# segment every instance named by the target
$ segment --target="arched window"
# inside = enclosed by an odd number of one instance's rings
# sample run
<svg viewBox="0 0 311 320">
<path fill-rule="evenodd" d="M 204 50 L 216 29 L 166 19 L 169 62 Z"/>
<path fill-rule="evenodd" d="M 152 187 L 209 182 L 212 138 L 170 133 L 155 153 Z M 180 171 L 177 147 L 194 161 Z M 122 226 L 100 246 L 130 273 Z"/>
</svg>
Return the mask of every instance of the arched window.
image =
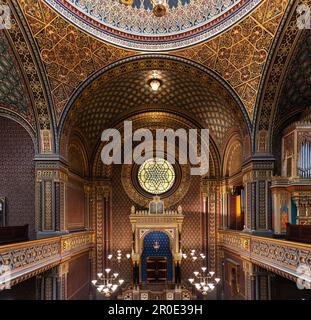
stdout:
<svg viewBox="0 0 311 320">
<path fill-rule="evenodd" d="M 138 180 L 141 187 L 148 193 L 153 194 L 159 195 L 164 193 L 170 190 L 174 184 L 175 180 L 175 171 L 172 165 L 167 161 L 163 159 L 157 158 L 153 158 L 144 162 L 140 167 L 138 173 Z"/>
</svg>

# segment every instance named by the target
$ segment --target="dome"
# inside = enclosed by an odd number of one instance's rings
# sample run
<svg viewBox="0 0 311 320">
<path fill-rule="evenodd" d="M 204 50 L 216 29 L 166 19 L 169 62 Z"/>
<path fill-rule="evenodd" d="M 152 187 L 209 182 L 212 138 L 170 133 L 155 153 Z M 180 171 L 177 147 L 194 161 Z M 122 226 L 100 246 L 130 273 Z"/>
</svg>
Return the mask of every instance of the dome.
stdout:
<svg viewBox="0 0 311 320">
<path fill-rule="evenodd" d="M 119 46 L 131 49 L 147 51 L 166 51 L 186 47 L 213 37 L 232 26 L 260 4 L 262 0 L 103 0 L 44 0 L 64 17 L 80 28 L 98 38 Z M 157 2 L 165 3 L 165 5 L 157 6 Z"/>
</svg>

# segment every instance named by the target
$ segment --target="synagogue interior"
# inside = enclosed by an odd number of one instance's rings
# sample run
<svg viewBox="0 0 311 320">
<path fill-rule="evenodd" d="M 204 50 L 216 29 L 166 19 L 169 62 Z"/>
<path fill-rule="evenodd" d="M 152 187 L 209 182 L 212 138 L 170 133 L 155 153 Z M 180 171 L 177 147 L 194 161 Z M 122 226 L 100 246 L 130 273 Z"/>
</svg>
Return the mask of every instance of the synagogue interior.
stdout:
<svg viewBox="0 0 311 320">
<path fill-rule="evenodd" d="M 311 274 L 311 40 L 310 23 L 311 0 L 5 0 L 0 0 L 0 300 L 311 300 Z M 143 151 L 144 162 L 125 161 L 146 131 L 155 138 L 159 129 L 167 132 L 199 132 L 198 143 L 189 143 L 189 151 L 196 148 L 208 154 L 208 172 L 194 175 L 195 158 L 180 161 L 181 139 L 165 139 L 166 150 L 161 156 Z M 107 151 L 108 140 L 103 140 L 103 132 L 119 132 L 117 162 L 107 163 L 102 159 L 113 155 Z M 124 128 L 131 124 L 131 134 Z M 201 138 L 208 129 L 208 139 Z"/>
</svg>

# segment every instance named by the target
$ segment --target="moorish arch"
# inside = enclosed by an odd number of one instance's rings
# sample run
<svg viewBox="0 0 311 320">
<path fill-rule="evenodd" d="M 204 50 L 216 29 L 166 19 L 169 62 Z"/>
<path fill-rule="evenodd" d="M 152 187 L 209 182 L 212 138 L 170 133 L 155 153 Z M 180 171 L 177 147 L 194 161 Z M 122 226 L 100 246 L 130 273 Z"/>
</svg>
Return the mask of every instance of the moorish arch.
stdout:
<svg viewBox="0 0 311 320">
<path fill-rule="evenodd" d="M 44 300 L 103 299 L 147 300 L 231 299 L 235 300 L 308 299 L 311 292 L 295 288 L 301 277 L 301 267 L 310 269 L 311 179 L 311 88 L 310 32 L 298 29 L 299 4 L 311 5 L 311 0 L 14 0 L 3 0 L 0 5 L 0 30 L 3 4 L 8 4 L 12 14 L 12 26 L 0 34 L 0 299 L 31 298 Z M 131 151 L 141 142 L 136 141 L 128 148 L 124 138 L 133 136 L 123 133 L 125 121 L 131 122 L 133 131 L 145 129 L 154 139 L 157 129 L 198 130 L 198 147 L 209 151 L 209 171 L 199 175 L 190 175 L 194 166 L 188 154 L 186 165 L 178 157 L 180 141 L 168 138 L 164 145 L 172 148 L 160 156 L 152 152 L 140 163 L 103 163 L 102 152 L 107 143 L 100 140 L 103 130 L 113 128 L 121 133 L 120 152 Z M 104 274 L 118 274 L 124 281 L 115 292 L 111 285 L 102 288 Z M 199 271 L 214 274 L 213 289 L 200 282 Z M 209 129 L 209 138 L 200 142 L 201 129 Z M 1 290 L 3 279 L 13 290 Z M 188 149 L 195 150 L 195 142 Z"/>
<path fill-rule="evenodd" d="M 3 64 L 6 61 L 6 68 L 11 68 L 11 79 L 15 79 L 20 78 L 22 87 L 15 85 L 12 91 L 16 93 L 12 98 L 15 98 L 22 94 L 23 98 L 16 100 L 22 106 L 14 105 L 14 99 L 5 107 L 10 108 L 26 119 L 36 132 L 36 145 L 37 153 L 43 155 L 50 155 L 55 153 L 55 145 L 56 129 L 55 112 L 49 86 L 43 66 L 38 54 L 37 47 L 26 22 L 20 10 L 19 4 L 15 1 L 5 1 L 2 2 L 9 5 L 11 12 L 11 29 L 1 31 L 1 47 L 2 51 L 1 55 Z M 6 58 L 9 53 L 10 59 L 16 59 L 10 62 Z"/>
<path fill-rule="evenodd" d="M 147 54 L 124 59 L 112 64 L 96 73 L 88 79 L 75 91 L 63 112 L 59 123 L 58 136 L 60 153 L 64 154 L 64 140 L 70 126 L 78 121 L 81 129 L 87 130 L 86 122 L 82 123 L 86 117 L 90 117 L 90 110 L 87 116 L 86 101 L 99 110 L 105 102 L 110 113 L 106 115 L 101 115 L 101 123 L 105 126 L 115 118 L 130 111 L 137 110 L 145 105 L 154 105 L 160 108 L 169 108 L 197 114 L 196 119 L 211 126 L 211 134 L 222 148 L 229 132 L 235 126 L 230 109 L 234 108 L 237 112 L 243 137 L 251 133 L 251 123 L 247 112 L 241 101 L 232 88 L 221 77 L 211 70 L 189 60 L 173 56 L 156 54 Z M 159 71 L 159 75 L 163 80 L 163 86 L 158 94 L 153 95 L 148 89 L 147 82 L 152 76 L 154 70 Z M 187 92 L 190 85 L 188 75 L 196 78 L 196 84 L 191 87 L 198 97 L 196 101 L 190 101 Z M 114 88 L 120 91 L 117 108 L 112 98 Z M 94 138 L 95 132 L 87 132 L 92 149 L 96 143 Z M 139 97 L 135 97 L 138 101 L 133 100 L 135 87 L 145 93 Z M 124 98 L 129 95 L 130 99 L 126 103 Z M 173 94 L 172 90 L 184 95 Z M 210 108 L 204 102 L 209 100 Z M 203 102 L 198 98 L 203 95 Z M 187 102 L 192 109 L 186 106 Z M 218 116 L 219 120 L 213 122 Z M 174 89 L 169 85 L 175 85 Z M 208 110 L 206 114 L 203 113 Z"/>
<path fill-rule="evenodd" d="M 252 147 L 252 152 L 260 154 L 271 154 L 273 145 L 273 137 L 276 125 L 279 126 L 277 111 L 283 108 L 279 104 L 288 104 L 284 95 L 293 93 L 296 84 L 292 83 L 294 87 L 290 88 L 290 92 L 286 93 L 290 85 L 287 78 L 292 78 L 291 74 L 296 63 L 297 54 L 303 51 L 302 45 L 306 42 L 308 36 L 306 31 L 297 29 L 297 7 L 301 4 L 305 4 L 310 5 L 310 1 L 306 1 L 295 1 L 292 6 L 289 6 L 286 13 L 287 19 L 284 19 L 282 26 L 279 29 L 278 35 L 274 38 L 274 50 L 271 51 L 271 55 L 265 71 L 255 109 L 254 125 Z M 300 60 L 301 65 L 295 69 L 302 69 L 306 67 L 302 56 Z M 293 100 L 289 101 L 292 108 L 289 114 L 290 115 L 296 107 Z M 284 87 L 287 81 L 287 89 Z"/>
<path fill-rule="evenodd" d="M 82 190 L 82 184 L 86 185 L 93 202 L 89 208 L 91 228 L 96 231 L 97 246 L 96 250 L 96 266 L 98 270 L 108 265 L 107 254 L 117 250 L 130 251 L 131 227 L 129 223 L 125 223 L 132 205 L 145 209 L 152 197 L 148 196 L 139 188 L 135 166 L 116 165 L 104 166 L 101 160 L 101 152 L 104 144 L 100 142 L 102 130 L 112 128 L 122 129 L 124 120 L 132 120 L 134 130 L 147 127 L 151 130 L 171 128 L 175 130 L 181 128 L 210 129 L 210 172 L 206 177 L 189 176 L 189 167 L 182 165 L 175 168 L 176 179 L 173 189 L 161 196 L 168 207 L 181 206 L 185 209 L 185 217 L 183 229 L 185 251 L 194 248 L 208 252 L 211 257 L 209 261 L 211 267 L 216 265 L 216 243 L 213 241 L 218 223 L 215 211 L 209 219 L 207 211 L 200 215 L 202 204 L 212 189 L 212 185 L 221 177 L 221 165 L 227 142 L 235 131 L 244 140 L 250 136 L 251 126 L 248 115 L 242 103 L 228 84 L 214 72 L 190 61 L 172 56 L 152 54 L 138 56 L 119 61 L 95 74 L 76 90 L 61 116 L 59 128 L 59 151 L 62 158 L 69 163 L 69 179 L 73 188 Z M 85 156 L 90 162 L 89 172 L 83 179 L 75 177 L 71 169 L 73 160 L 68 159 L 68 147 L 75 144 L 77 133 L 85 151 Z M 154 73 L 161 78 L 161 87 L 157 92 L 153 92 L 148 84 Z M 121 270 L 125 278 L 130 278 L 130 270 L 123 265 Z M 185 261 L 184 272 L 189 275 L 190 263 Z M 198 233 L 191 234 L 191 225 L 198 225 Z M 217 210 L 215 205 L 210 201 L 211 210 Z M 75 218 L 69 212 L 71 222 Z M 213 200 L 217 202 L 218 192 Z M 104 197 L 104 207 L 101 201 Z"/>
</svg>

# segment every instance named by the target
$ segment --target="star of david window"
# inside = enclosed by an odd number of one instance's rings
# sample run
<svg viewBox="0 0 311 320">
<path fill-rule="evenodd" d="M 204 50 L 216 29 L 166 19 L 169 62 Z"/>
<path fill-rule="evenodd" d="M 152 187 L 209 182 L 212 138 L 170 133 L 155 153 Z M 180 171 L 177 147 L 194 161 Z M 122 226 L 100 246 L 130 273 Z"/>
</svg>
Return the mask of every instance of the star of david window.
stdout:
<svg viewBox="0 0 311 320">
<path fill-rule="evenodd" d="M 138 171 L 138 180 L 141 187 L 148 193 L 153 194 L 159 195 L 165 193 L 171 189 L 174 184 L 175 180 L 175 171 L 172 165 L 167 161 L 163 159 L 158 158 L 154 158 L 146 161 L 141 165 Z"/>
</svg>

